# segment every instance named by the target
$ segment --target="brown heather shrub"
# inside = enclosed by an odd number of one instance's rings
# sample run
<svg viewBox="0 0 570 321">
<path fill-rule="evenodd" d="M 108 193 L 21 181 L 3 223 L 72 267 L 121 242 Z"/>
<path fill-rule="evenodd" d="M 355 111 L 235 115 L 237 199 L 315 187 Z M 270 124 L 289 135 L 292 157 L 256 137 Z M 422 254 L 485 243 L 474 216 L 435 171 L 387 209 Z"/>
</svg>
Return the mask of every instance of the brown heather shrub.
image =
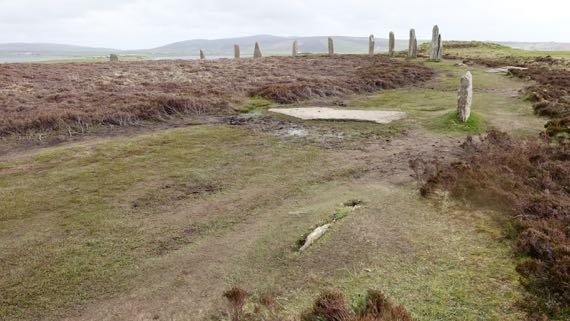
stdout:
<svg viewBox="0 0 570 321">
<path fill-rule="evenodd" d="M 247 293 L 242 288 L 234 287 L 224 293 L 224 297 L 227 299 L 229 304 L 232 311 L 232 321 L 240 321 L 243 313 L 243 308 L 246 302 L 247 297 Z"/>
<path fill-rule="evenodd" d="M 352 94 L 404 86 L 427 80 L 435 74 L 432 70 L 418 63 L 395 61 L 379 55 L 372 57 L 361 55 L 338 55 L 333 57 L 323 56 L 297 57 L 272 57 L 256 60 L 250 59 L 209 61 L 205 63 L 197 61 L 161 61 L 123 62 L 119 64 L 97 63 L 27 64 L 0 64 L 0 137 L 12 134 L 24 134 L 37 131 L 63 130 L 69 132 L 84 132 L 94 125 L 103 124 L 123 126 L 136 124 L 141 121 L 159 121 L 169 117 L 199 114 L 228 114 L 233 112 L 231 105 L 245 102 L 248 96 L 260 96 L 282 103 L 291 103 L 310 98 Z"/>
<path fill-rule="evenodd" d="M 517 250 L 524 256 L 524 261 L 517 267 L 523 286 L 527 289 L 529 294 L 525 302 L 531 317 L 537 320 L 570 318 L 570 142 L 563 139 L 557 142 L 548 140 L 520 141 L 511 138 L 505 133 L 493 131 L 481 138 L 481 143 L 476 143 L 470 138 L 463 146 L 466 151 L 462 161 L 441 168 L 436 174 L 429 178 L 422 188 L 422 195 L 428 195 L 438 188 L 450 191 L 453 196 L 490 206 L 498 206 L 509 211 L 512 215 L 516 230 L 515 243 Z"/>
<path fill-rule="evenodd" d="M 310 309 L 301 314 L 300 318 L 287 319 L 278 315 L 275 311 L 275 294 L 263 295 L 259 297 L 259 303 L 267 309 L 269 313 L 264 312 L 259 305 L 255 305 L 254 311 L 249 313 L 244 313 L 243 308 L 245 302 L 241 302 L 240 308 L 232 317 L 232 321 L 276 321 L 289 320 L 312 321 L 412 321 L 414 320 L 402 305 L 396 306 L 379 291 L 373 290 L 368 291 L 363 307 L 355 307 L 356 311 L 350 308 L 343 293 L 339 290 L 335 289 L 330 289 L 322 292 L 315 301 Z M 246 293 L 242 289 L 235 288 L 225 293 L 233 292 Z M 225 295 L 233 308 L 237 305 Z M 234 297 L 233 293 L 230 297 Z"/>
</svg>

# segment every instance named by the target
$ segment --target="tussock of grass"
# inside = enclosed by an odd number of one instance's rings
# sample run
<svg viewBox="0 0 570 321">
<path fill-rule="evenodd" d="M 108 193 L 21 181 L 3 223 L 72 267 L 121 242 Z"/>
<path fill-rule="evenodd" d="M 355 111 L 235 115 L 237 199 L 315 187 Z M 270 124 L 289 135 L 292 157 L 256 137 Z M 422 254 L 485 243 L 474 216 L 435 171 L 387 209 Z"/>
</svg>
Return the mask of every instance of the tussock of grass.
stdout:
<svg viewBox="0 0 570 321">
<path fill-rule="evenodd" d="M 469 134 L 478 134 L 484 132 L 486 128 L 485 122 L 481 118 L 478 113 L 472 112 L 470 117 L 466 122 L 462 122 L 455 111 L 447 113 L 441 117 L 434 120 L 433 123 L 432 128 L 438 130 L 448 132 L 453 132 Z"/>
</svg>

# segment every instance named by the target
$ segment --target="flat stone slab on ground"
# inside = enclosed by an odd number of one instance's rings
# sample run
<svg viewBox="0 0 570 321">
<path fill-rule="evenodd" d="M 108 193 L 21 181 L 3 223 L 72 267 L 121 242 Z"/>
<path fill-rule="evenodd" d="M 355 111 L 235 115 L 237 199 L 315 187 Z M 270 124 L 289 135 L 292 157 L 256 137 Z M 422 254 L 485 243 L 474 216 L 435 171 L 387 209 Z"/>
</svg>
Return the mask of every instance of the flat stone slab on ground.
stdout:
<svg viewBox="0 0 570 321">
<path fill-rule="evenodd" d="M 346 120 L 369 121 L 383 124 L 387 124 L 406 117 L 406 113 L 394 111 L 380 111 L 362 110 L 340 109 L 325 107 L 306 107 L 304 108 L 277 108 L 269 109 L 270 112 L 278 113 L 306 120 Z"/>
<path fill-rule="evenodd" d="M 502 67 L 494 68 L 487 70 L 488 73 L 508 73 L 509 69 L 523 70 L 527 70 L 529 69 L 524 67 L 510 66 L 506 66 Z"/>
</svg>

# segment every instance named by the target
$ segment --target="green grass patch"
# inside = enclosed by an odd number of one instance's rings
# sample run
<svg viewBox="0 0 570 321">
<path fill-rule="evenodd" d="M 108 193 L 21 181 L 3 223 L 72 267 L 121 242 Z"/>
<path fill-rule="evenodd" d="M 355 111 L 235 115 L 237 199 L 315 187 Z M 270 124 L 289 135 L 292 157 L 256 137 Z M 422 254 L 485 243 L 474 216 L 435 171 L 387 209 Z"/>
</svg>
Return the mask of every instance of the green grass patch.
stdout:
<svg viewBox="0 0 570 321">
<path fill-rule="evenodd" d="M 469 134 L 477 134 L 481 133 L 485 131 L 487 127 L 484 121 L 479 114 L 472 112 L 469 118 L 466 122 L 462 122 L 455 111 L 447 113 L 440 117 L 435 119 L 432 124 L 431 128 L 438 131 L 449 132 L 455 132 Z"/>
<path fill-rule="evenodd" d="M 247 101 L 243 104 L 235 107 L 236 110 L 241 113 L 260 112 L 266 111 L 270 108 L 277 107 L 275 106 L 279 105 L 271 101 L 262 97 L 256 96 L 252 96 L 254 97 L 249 97 Z"/>
<path fill-rule="evenodd" d="M 190 128 L 69 147 L 52 148 L 3 162 L 0 175 L 0 270 L 11 272 L 0 275 L 0 315 L 12 320 L 59 319 L 81 305 L 127 291 L 142 277 L 139 267 L 149 260 L 165 255 L 203 237 L 220 233 L 243 221 L 254 209 L 281 201 L 283 195 L 295 195 L 306 185 L 321 181 L 333 166 L 322 159 L 322 153 L 317 147 L 301 145 L 295 146 L 271 136 L 255 135 L 242 128 L 219 126 L 198 126 Z"/>
</svg>

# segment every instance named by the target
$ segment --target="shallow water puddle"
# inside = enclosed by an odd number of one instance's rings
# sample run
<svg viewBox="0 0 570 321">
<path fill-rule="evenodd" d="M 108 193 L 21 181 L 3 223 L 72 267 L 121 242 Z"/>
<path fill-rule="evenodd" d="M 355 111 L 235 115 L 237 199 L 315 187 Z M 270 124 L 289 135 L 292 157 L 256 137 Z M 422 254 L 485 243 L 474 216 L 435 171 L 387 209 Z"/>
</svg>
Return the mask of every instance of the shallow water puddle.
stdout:
<svg viewBox="0 0 570 321">
<path fill-rule="evenodd" d="M 278 113 L 306 120 L 348 120 L 369 121 L 383 124 L 387 124 L 406 117 L 406 113 L 402 112 L 390 111 L 353 110 L 349 109 L 339 109 L 324 107 L 308 107 L 304 108 L 277 108 L 269 109 L 270 112 Z"/>
</svg>

